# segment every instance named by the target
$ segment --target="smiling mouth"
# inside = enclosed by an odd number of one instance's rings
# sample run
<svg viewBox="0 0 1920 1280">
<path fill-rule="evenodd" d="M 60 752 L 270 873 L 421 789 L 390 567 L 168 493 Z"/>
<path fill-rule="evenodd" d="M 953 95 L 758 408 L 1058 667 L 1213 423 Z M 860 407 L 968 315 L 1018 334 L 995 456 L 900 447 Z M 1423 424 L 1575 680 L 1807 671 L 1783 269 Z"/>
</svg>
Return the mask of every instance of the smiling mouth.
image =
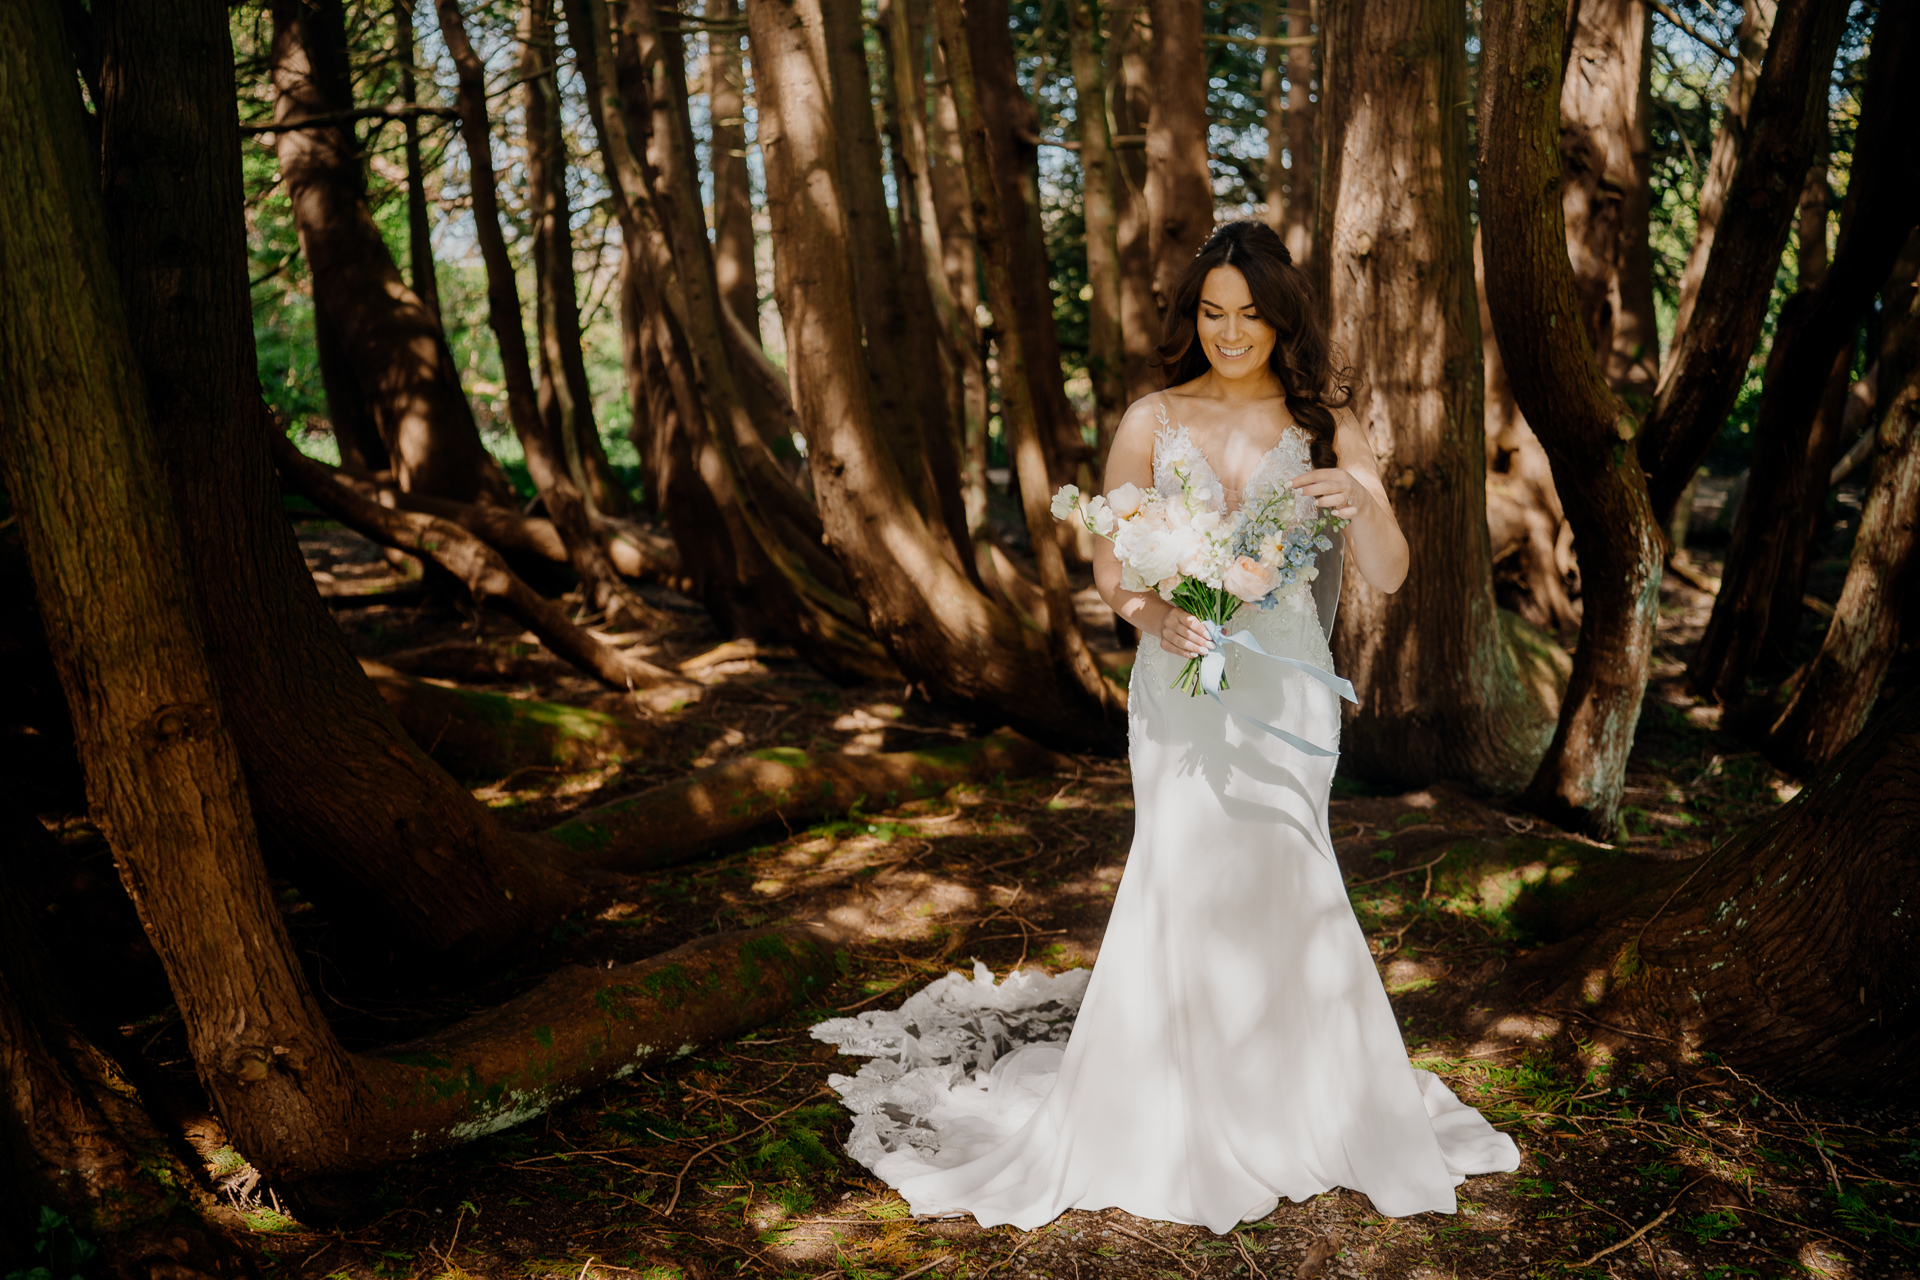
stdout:
<svg viewBox="0 0 1920 1280">
<path fill-rule="evenodd" d="M 1252 351 L 1252 344 L 1236 348 L 1216 347 L 1216 351 L 1222 358 L 1231 359 L 1238 358 Z"/>
</svg>

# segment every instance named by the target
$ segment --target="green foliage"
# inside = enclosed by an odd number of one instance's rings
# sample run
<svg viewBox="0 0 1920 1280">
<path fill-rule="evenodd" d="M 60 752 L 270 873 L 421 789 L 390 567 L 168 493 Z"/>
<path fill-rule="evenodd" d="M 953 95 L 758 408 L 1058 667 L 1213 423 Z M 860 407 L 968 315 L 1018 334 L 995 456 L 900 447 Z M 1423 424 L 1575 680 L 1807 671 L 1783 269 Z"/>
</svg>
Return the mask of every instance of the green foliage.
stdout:
<svg viewBox="0 0 1920 1280">
<path fill-rule="evenodd" d="M 6 1273 L 5 1280 L 80 1280 L 99 1251 L 92 1242 L 79 1236 L 69 1218 L 48 1205 L 39 1208 L 33 1248 L 34 1266 Z"/>
<path fill-rule="evenodd" d="M 844 1111 L 837 1103 L 824 1103 L 802 1108 L 783 1118 L 756 1141 L 743 1163 L 758 1176 L 792 1179 L 837 1168 L 841 1161 L 839 1132 L 844 1120 Z"/>
</svg>

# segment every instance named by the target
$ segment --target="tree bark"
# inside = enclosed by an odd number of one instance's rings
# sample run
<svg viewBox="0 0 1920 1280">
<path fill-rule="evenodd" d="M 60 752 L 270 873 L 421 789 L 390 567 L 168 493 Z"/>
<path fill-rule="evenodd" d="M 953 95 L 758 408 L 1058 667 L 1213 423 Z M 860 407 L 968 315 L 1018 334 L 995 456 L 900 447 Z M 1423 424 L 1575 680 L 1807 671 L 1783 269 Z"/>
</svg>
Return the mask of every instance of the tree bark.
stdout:
<svg viewBox="0 0 1920 1280">
<path fill-rule="evenodd" d="M 833 123 L 824 76 L 827 34 L 819 0 L 749 0 L 747 12 L 775 246 L 776 286 L 785 326 L 796 401 L 827 536 L 848 572 L 875 628 L 910 679 L 978 714 L 1006 718 L 1041 740 L 1107 746 L 1117 743 L 1116 697 L 1084 649 L 1066 592 L 1064 561 L 1047 525 L 1048 476 L 1020 362 L 1020 327 L 1008 324 L 1002 334 L 1003 409 L 1017 458 L 1035 552 L 1060 611 L 1049 622 L 1054 653 L 1085 655 L 1085 667 L 1057 665 L 1031 647 L 1012 618 L 987 600 L 942 553 L 922 514 L 904 500 L 900 479 L 876 425 L 860 342 Z M 951 1 L 937 11 L 965 147 L 975 218 L 991 299 L 1008 316 L 1009 266 L 997 234 L 999 205 L 988 172 L 962 19 Z"/>
<path fill-rule="evenodd" d="M 1829 91 L 1829 74 L 1849 7 L 1843 0 L 1816 0 L 1787 8 L 1777 15 L 1738 149 L 1739 158 L 1726 187 L 1725 212 L 1706 233 L 1708 247 L 1696 243 L 1695 256 L 1703 258 L 1696 295 L 1685 294 L 1651 413 L 1637 447 L 1649 479 L 1652 507 L 1663 526 L 1732 407 L 1764 320 L 1774 275 L 1825 117 L 1817 104 Z"/>
<path fill-rule="evenodd" d="M 1163 315 L 1181 275 L 1212 231 L 1214 220 L 1212 182 L 1208 159 L 1207 74 L 1202 0 L 1147 0 L 1153 31 L 1150 62 L 1154 94 L 1152 114 L 1145 128 L 1146 168 L 1145 197 L 1150 228 L 1152 283 L 1157 309 Z"/>
<path fill-rule="evenodd" d="M 359 145 L 349 125 L 288 129 L 276 135 L 276 150 L 313 283 L 316 327 L 336 358 L 322 364 L 332 414 L 338 421 L 372 418 L 402 488 L 460 501 L 512 502 L 511 487 L 482 444 L 443 332 L 432 312 L 406 287 L 367 206 Z M 271 58 L 276 123 L 285 125 L 352 107 L 343 14 L 339 0 L 273 0 L 274 34 Z"/>
<path fill-rule="evenodd" d="M 1635 419 L 1606 383 L 1580 321 L 1579 299 L 1569 258 L 1557 152 L 1566 14 L 1562 0 L 1495 0 L 1484 9 L 1481 77 L 1479 182 L 1488 300 L 1514 397 L 1547 451 L 1556 474 L 1583 477 L 1560 493 L 1580 551 L 1584 600 L 1579 645 L 1553 741 L 1520 802 L 1556 822 L 1611 838 L 1649 670 L 1663 548 L 1637 457 L 1631 448 Z"/>
<path fill-rule="evenodd" d="M 554 35 L 554 0 L 528 0 L 522 11 L 522 74 L 524 87 L 527 189 L 531 219 L 539 362 L 539 411 L 548 438 L 557 443 L 591 516 L 628 516 L 632 510 L 632 500 L 613 474 L 600 440 L 582 346 L 567 177 L 568 149 L 563 128 L 563 105 L 558 83 L 559 51 Z"/>
<path fill-rule="evenodd" d="M 520 308 L 514 269 L 500 224 L 484 68 L 467 35 L 458 0 L 435 0 L 442 37 L 457 70 L 461 133 L 468 153 L 475 234 L 486 268 L 489 325 L 496 338 L 508 399 L 509 415 L 522 447 L 530 476 L 565 543 L 583 592 L 597 609 L 631 615 L 643 625 L 659 627 L 662 618 L 625 588 L 611 562 L 558 436 L 551 434 L 536 391 Z"/>
<path fill-rule="evenodd" d="M 1446 106 L 1466 98 L 1464 10 L 1446 1 L 1370 0 L 1344 5 L 1322 31 L 1327 56 L 1322 104 L 1331 147 L 1322 209 L 1327 238 L 1313 253 L 1333 337 L 1357 371 L 1356 413 L 1387 478 L 1392 504 L 1416 556 L 1404 588 L 1391 596 L 1371 589 L 1356 573 L 1346 578 L 1334 636 L 1335 653 L 1365 699 L 1343 730 L 1343 757 L 1363 774 L 1415 785 L 1445 776 L 1508 792 L 1525 784 L 1548 741 L 1552 713 L 1523 681 L 1494 604 L 1486 508 L 1479 328 L 1468 217 L 1466 112 Z"/>
<path fill-rule="evenodd" d="M 705 68 L 711 124 L 709 137 L 714 216 L 713 240 L 717 282 L 721 300 L 757 339 L 761 337 L 752 198 L 746 152 L 744 68 L 739 30 L 740 8 L 737 0 L 706 0 L 704 14 L 711 25 Z"/>
<path fill-rule="evenodd" d="M 1159 369 L 1155 351 L 1161 335 L 1161 316 L 1155 293 L 1152 248 L 1152 220 L 1146 196 L 1147 172 L 1144 142 L 1155 98 L 1149 69 L 1151 33 L 1144 8 L 1115 11 L 1115 28 L 1108 38 L 1110 102 L 1116 140 L 1118 221 L 1117 234 L 1121 264 L 1121 309 L 1128 401 L 1133 401 L 1163 389 L 1165 381 Z"/>
<path fill-rule="evenodd" d="M 166 484 L 200 602 L 200 629 L 243 762 L 263 843 L 316 896 L 362 920 L 371 906 L 380 927 L 471 958 L 508 946 L 572 901 L 569 886 L 533 861 L 523 843 L 415 747 L 365 679 L 316 589 L 286 518 L 267 448 L 279 436 L 260 402 L 245 259 L 240 147 L 225 10 L 217 4 L 121 0 L 97 24 L 104 62 L 100 102 L 106 217 L 134 352 L 164 464 L 140 483 Z"/>
<path fill-rule="evenodd" d="M 437 324 L 441 322 L 439 301 L 421 149 L 418 115 L 402 117 L 403 149 L 407 175 L 410 281 L 413 291 Z M 401 101 L 410 104 L 418 103 L 415 60 L 416 54 L 412 0 L 396 0 L 391 9 L 395 28 L 395 57 L 399 68 Z"/>
<path fill-rule="evenodd" d="M 1792 543 L 1798 544 L 1812 532 L 1790 517 L 1807 506 L 1813 493 L 1823 494 L 1838 442 L 1838 415 L 1830 412 L 1816 440 L 1823 400 L 1838 401 L 1829 388 L 1847 372 L 1835 362 L 1851 353 L 1861 321 L 1920 217 L 1920 143 L 1909 124 L 1920 115 L 1920 19 L 1908 5 L 1884 8 L 1875 26 L 1849 187 L 1835 259 L 1816 287 L 1799 291 L 1783 306 L 1768 360 L 1748 482 L 1735 522 L 1733 541 L 1709 623 L 1688 667 L 1692 685 L 1731 706 L 1743 700 L 1772 629 L 1771 613 Z"/>
<path fill-rule="evenodd" d="M 1318 125 L 1319 109 L 1313 98 L 1315 45 L 1302 43 L 1287 47 L 1286 72 L 1289 85 L 1285 103 L 1284 126 L 1288 157 L 1286 210 L 1279 230 L 1296 262 L 1305 266 L 1310 260 L 1318 219 L 1318 194 L 1322 152 Z M 1306 0 L 1306 11 L 1294 7 L 1288 14 L 1288 36 L 1297 39 L 1316 34 L 1320 20 L 1319 0 Z"/>
<path fill-rule="evenodd" d="M 1118 194 L 1120 182 L 1111 141 L 1107 104 L 1106 48 L 1100 0 L 1069 0 L 1072 69 L 1075 85 L 1090 298 L 1088 310 L 1088 369 L 1094 397 L 1097 459 L 1103 466 L 1121 415 L 1127 406 L 1121 306 L 1121 269 L 1118 234 Z"/>
<path fill-rule="evenodd" d="M 1901 317 L 1889 332 L 1881 360 L 1880 387 L 1891 393 L 1880 421 L 1871 482 L 1856 534 L 1847 577 L 1822 646 L 1767 737 L 1767 753 L 1781 766 L 1801 773 L 1817 770 L 1836 758 L 1866 724 L 1900 644 L 1903 601 L 1913 591 L 1916 525 L 1920 518 L 1920 291 L 1910 284 L 1888 302 L 1888 309 Z"/>
</svg>

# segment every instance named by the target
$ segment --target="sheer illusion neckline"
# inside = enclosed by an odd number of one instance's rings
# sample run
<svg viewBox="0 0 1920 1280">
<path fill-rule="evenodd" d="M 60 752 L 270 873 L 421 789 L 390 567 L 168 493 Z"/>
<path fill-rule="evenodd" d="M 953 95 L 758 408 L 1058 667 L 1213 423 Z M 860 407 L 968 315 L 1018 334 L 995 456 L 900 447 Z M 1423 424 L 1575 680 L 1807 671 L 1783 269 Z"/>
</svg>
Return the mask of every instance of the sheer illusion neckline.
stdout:
<svg viewBox="0 0 1920 1280">
<path fill-rule="evenodd" d="M 1243 486 L 1232 490 L 1226 485 L 1204 449 L 1200 447 L 1185 423 L 1176 416 L 1170 416 L 1170 402 L 1164 391 L 1156 408 L 1160 424 L 1156 437 L 1154 461 L 1157 485 L 1162 457 L 1161 445 L 1170 442 L 1184 445 L 1192 460 L 1205 470 L 1204 478 L 1219 490 L 1222 511 L 1228 513 L 1240 509 L 1262 482 L 1277 483 L 1279 478 L 1270 476 L 1277 459 L 1298 464 L 1308 452 L 1305 433 L 1293 422 L 1284 428 L 1278 441 L 1261 455 Z M 1238 501 L 1228 502 L 1228 493 L 1237 495 Z"/>
</svg>

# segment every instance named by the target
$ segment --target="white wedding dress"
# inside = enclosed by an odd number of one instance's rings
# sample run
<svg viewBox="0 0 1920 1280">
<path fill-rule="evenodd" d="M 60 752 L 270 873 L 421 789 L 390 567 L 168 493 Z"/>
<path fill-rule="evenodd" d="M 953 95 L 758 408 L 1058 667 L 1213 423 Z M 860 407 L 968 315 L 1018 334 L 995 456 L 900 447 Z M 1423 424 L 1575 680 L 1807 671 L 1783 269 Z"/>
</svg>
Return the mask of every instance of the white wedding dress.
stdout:
<svg viewBox="0 0 1920 1280">
<path fill-rule="evenodd" d="M 1183 661 L 1143 635 L 1131 679 L 1129 716 L 1137 829 L 1095 968 L 1049 976 L 1017 972 L 998 985 L 977 961 L 972 980 L 953 973 L 910 998 L 901 1009 L 820 1023 L 812 1034 L 873 1061 L 832 1083 L 856 1116 L 849 1151 L 924 1215 L 971 1213 L 982 1224 L 1037 1228 L 1066 1210 L 1117 1207 L 1140 1217 L 1203 1225 L 1218 1233 L 1338 1186 L 1361 1191 L 1388 1217 L 1455 1209 L 1454 1189 L 1467 1175 L 1517 1169 L 1518 1148 L 1430 1073 L 1411 1067 L 1394 1014 L 1350 904 L 1327 830 L 1327 801 L 1335 759 L 1314 757 L 1230 718 L 1218 703 L 1171 687 Z M 1286 665 L 1229 646 L 1226 701 L 1237 711 L 1329 748 L 1337 744 L 1341 712 L 1331 689 Z M 1227 630 L 1249 629 L 1269 652 L 1333 668 L 1314 599 L 1303 593 L 1266 611 L 1244 607 Z M 1163 425 L 1154 454 L 1156 487 L 1178 487 L 1169 468 L 1182 456 L 1219 496 L 1218 480 L 1182 426 Z M 1305 436 L 1291 428 L 1246 487 L 1247 500 L 1309 468 Z"/>
</svg>

